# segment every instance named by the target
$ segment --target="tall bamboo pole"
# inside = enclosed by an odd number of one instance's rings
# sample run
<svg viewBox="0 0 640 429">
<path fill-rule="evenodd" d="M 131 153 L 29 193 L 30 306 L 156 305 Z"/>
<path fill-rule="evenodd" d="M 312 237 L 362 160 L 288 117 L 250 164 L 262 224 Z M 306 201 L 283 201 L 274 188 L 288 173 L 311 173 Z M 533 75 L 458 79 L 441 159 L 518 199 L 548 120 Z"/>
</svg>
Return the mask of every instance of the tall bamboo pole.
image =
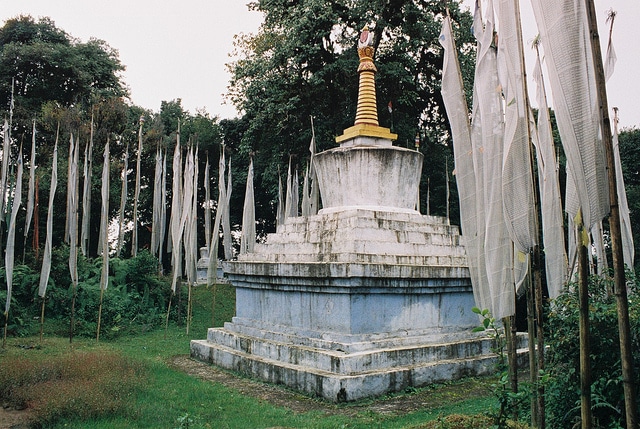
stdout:
<svg viewBox="0 0 640 429">
<path fill-rule="evenodd" d="M 633 362 L 627 292 L 624 267 L 619 207 L 618 202 L 612 139 L 604 72 L 594 2 L 593 0 L 586 0 L 588 21 L 595 72 L 602 136 L 606 155 L 608 176 L 610 212 L 609 221 L 611 238 L 613 267 L 614 271 L 614 289 L 617 305 L 619 335 L 623 385 L 625 400 L 625 411 L 627 428 L 636 429 L 638 424 L 637 413 L 637 402 L 635 386 L 633 382 Z"/>
<path fill-rule="evenodd" d="M 591 429 L 592 425 L 591 402 L 591 377 L 590 354 L 589 323 L 588 288 L 589 267 L 586 244 L 586 232 L 581 218 L 577 223 L 578 233 L 578 241 L 577 245 L 578 257 L 579 287 L 579 327 L 580 349 L 580 378 L 581 400 L 581 425 L 582 429 Z"/>
<path fill-rule="evenodd" d="M 540 223 L 540 199 L 538 193 L 540 187 L 533 163 L 535 158 L 535 152 L 532 139 L 531 122 L 527 119 L 527 139 L 529 147 L 533 187 L 534 216 L 533 220 L 535 237 L 534 244 L 531 250 L 531 269 L 533 293 L 531 295 L 534 304 L 532 309 L 535 313 L 535 318 L 537 355 L 530 358 L 534 369 L 531 380 L 537 391 L 535 396 L 536 402 L 534 407 L 532 403 L 532 425 L 541 429 L 545 429 L 544 390 L 539 380 L 539 371 L 544 368 L 544 341 L 542 299 L 542 268 L 539 242 L 541 242 Z M 531 111 L 529 98 L 526 72 L 519 1 L 514 0 L 514 5 L 516 20 L 517 41 L 519 45 L 520 59 L 520 64 L 523 75 L 523 95 L 527 114 Z"/>
<path fill-rule="evenodd" d="M 101 320 L 103 301 L 104 289 L 101 285 L 98 316 L 97 327 L 96 338 L 96 342 L 99 342 L 101 325 Z"/>
</svg>

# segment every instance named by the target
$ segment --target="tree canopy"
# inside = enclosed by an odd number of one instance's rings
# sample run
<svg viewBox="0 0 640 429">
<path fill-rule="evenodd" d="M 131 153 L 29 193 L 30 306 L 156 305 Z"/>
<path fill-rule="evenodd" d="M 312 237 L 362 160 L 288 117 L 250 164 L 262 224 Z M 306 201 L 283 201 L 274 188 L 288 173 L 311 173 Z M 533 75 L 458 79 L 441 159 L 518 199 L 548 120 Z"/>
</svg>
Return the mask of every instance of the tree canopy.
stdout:
<svg viewBox="0 0 640 429">
<path fill-rule="evenodd" d="M 14 103 L 14 123 L 19 127 L 29 129 L 31 120 L 40 114 L 43 105 L 51 101 L 64 108 L 80 107 L 88 111 L 88 107 L 97 101 L 115 97 L 119 98 L 127 96 L 128 92 L 120 74 L 125 68 L 118 58 L 118 52 L 112 48 L 104 41 L 97 39 L 91 39 L 85 43 L 79 42 L 57 27 L 50 18 L 41 18 L 36 21 L 30 16 L 20 16 L 6 21 L 0 32 L 0 108 L 6 114 L 10 105 L 13 83 Z"/>
<path fill-rule="evenodd" d="M 356 42 L 360 30 L 367 24 L 374 33 L 376 50 L 378 118 L 381 126 L 390 128 L 399 135 L 397 145 L 413 147 L 416 134 L 420 135 L 430 168 L 425 177 L 421 194 L 426 199 L 426 177 L 431 176 L 431 187 L 445 188 L 445 162 L 448 157 L 450 172 L 452 163 L 451 151 L 447 144 L 447 121 L 439 91 L 442 56 L 438 39 L 445 10 L 441 2 L 423 1 L 299 0 L 262 0 L 249 4 L 254 9 L 265 14 L 265 21 L 256 35 L 239 35 L 236 40 L 236 58 L 229 66 L 232 75 L 229 96 L 239 110 L 243 112 L 248 128 L 241 138 L 240 153 L 256 152 L 256 172 L 263 172 L 259 186 L 273 197 L 277 188 L 277 166 L 285 166 L 291 155 L 301 171 L 304 167 L 311 136 L 310 116 L 314 117 L 316 139 L 319 151 L 333 146 L 337 137 L 354 122 L 358 87 Z M 472 76 L 474 42 L 470 31 L 472 16 L 466 11 L 461 11 L 459 2 L 450 2 L 450 10 L 461 52 L 461 61 L 467 76 Z M 445 199 L 439 202 L 439 214 L 444 214 Z"/>
</svg>

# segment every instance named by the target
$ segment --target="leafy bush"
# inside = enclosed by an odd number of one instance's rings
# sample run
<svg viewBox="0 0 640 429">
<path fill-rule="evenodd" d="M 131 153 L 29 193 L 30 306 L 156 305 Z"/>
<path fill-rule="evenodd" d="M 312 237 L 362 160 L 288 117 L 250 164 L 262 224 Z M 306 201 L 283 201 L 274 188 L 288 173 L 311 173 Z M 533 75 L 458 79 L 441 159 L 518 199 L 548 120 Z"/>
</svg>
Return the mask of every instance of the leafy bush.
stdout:
<svg viewBox="0 0 640 429">
<path fill-rule="evenodd" d="M 497 355 L 496 368 L 498 378 L 496 383 L 491 384 L 491 389 L 499 404 L 498 410 L 489 410 L 486 416 L 490 417 L 492 424 L 491 428 L 504 429 L 512 427 L 512 422 L 508 420 L 508 416 L 515 413 L 522 417 L 527 417 L 521 412 L 524 408 L 525 402 L 531 398 L 531 391 L 529 383 L 520 383 L 519 390 L 515 393 L 511 387 L 509 372 L 509 365 L 508 358 L 506 353 L 507 341 L 503 327 L 499 325 L 488 309 L 480 309 L 477 307 L 473 307 L 472 312 L 479 315 L 482 321 L 481 325 L 473 329 L 473 332 L 487 332 L 488 336 L 493 339 L 493 344 L 491 348 L 492 352 Z M 441 426 L 444 428 L 449 426 Z"/>
<path fill-rule="evenodd" d="M 481 415 L 475 415 L 471 416 L 456 414 L 452 414 L 447 416 L 441 416 L 432 421 L 415 427 L 415 429 L 485 429 L 494 427 L 492 417 Z M 510 421 L 505 423 L 505 427 L 511 429 L 529 429 L 528 425 L 524 423 Z"/>
<path fill-rule="evenodd" d="M 612 288 L 611 281 L 598 277 L 589 278 L 590 349 L 592 380 L 592 412 L 598 428 L 616 428 L 624 426 L 624 398 L 621 371 L 617 314 L 615 298 L 606 292 Z M 547 420 L 549 427 L 570 427 L 580 419 L 579 312 L 579 299 L 576 285 L 570 285 L 569 290 L 556 299 L 550 311 L 547 326 L 547 346 L 546 363 L 548 382 L 546 388 Z M 629 290 L 629 308 L 635 368 L 635 380 L 636 386 L 640 381 L 640 325 L 639 282 L 632 272 L 627 272 Z"/>
<path fill-rule="evenodd" d="M 103 295 L 101 326 L 101 338 L 111 338 L 123 334 L 143 332 L 161 326 L 165 320 L 168 303 L 171 296 L 170 280 L 157 274 L 158 260 L 147 251 L 140 251 L 137 257 L 125 260 L 114 258 L 110 259 L 109 284 Z M 52 256 L 52 268 L 46 295 L 45 306 L 46 327 L 57 335 L 68 335 L 73 290 L 68 267 L 69 247 L 63 246 L 54 249 Z M 14 270 L 14 282 L 9 321 L 9 331 L 14 335 L 28 335 L 38 333 L 42 300 L 38 297 L 39 273 L 25 265 L 17 265 Z M 100 298 L 101 258 L 91 259 L 79 255 L 78 262 L 79 281 L 76 293 L 74 335 L 92 337 L 96 336 Z M 4 269 L 0 269 L 0 300 L 6 300 L 6 277 Z M 170 316 L 173 320 L 177 320 L 179 310 L 173 304 Z"/>
</svg>

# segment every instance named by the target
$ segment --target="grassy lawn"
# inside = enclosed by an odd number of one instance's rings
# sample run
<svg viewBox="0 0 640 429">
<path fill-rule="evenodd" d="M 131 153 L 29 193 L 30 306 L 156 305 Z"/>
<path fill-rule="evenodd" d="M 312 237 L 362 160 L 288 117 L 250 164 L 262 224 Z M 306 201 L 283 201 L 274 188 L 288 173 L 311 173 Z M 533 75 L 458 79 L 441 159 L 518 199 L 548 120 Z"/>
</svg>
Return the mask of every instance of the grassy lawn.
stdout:
<svg viewBox="0 0 640 429">
<path fill-rule="evenodd" d="M 79 396 L 78 403 L 95 396 L 94 402 L 105 405 L 103 412 L 85 412 L 83 408 L 55 417 L 48 427 L 61 428 L 266 428 L 276 427 L 297 428 L 409 428 L 451 413 L 475 414 L 487 411 L 495 403 L 488 389 L 485 394 L 478 394 L 478 384 L 486 385 L 486 380 L 468 380 L 443 386 L 434 386 L 380 399 L 344 404 L 324 404 L 320 407 L 310 407 L 311 411 L 295 412 L 286 407 L 272 405 L 267 401 L 243 394 L 231 387 L 218 383 L 198 379 L 168 364 L 173 356 L 189 354 L 189 340 L 206 338 L 206 329 L 211 325 L 212 292 L 202 285 L 193 292 L 193 318 L 188 336 L 184 326 L 170 326 L 166 332 L 162 329 L 134 337 L 122 337 L 115 340 L 96 343 L 95 339 L 75 338 L 71 347 L 68 338 L 45 338 L 41 345 L 38 338 L 9 338 L 6 349 L 0 354 L 0 368 L 31 361 L 38 367 L 43 367 L 48 361 L 68 359 L 62 366 L 73 366 L 69 361 L 87 367 L 102 360 L 100 356 L 117 356 L 109 366 L 96 366 L 95 372 L 114 372 L 103 381 L 79 381 L 83 385 L 91 385 L 99 391 L 103 388 L 96 383 L 121 383 L 122 389 L 119 408 L 108 408 L 111 400 L 104 400 L 90 392 Z M 232 287 L 218 286 L 216 298 L 216 327 L 232 317 L 234 297 Z M 410 401 L 417 400 L 422 405 L 414 407 L 410 412 L 384 411 L 372 405 L 380 401 Z M 52 392 L 66 391 L 62 388 L 53 387 Z M 475 389 L 471 398 L 466 394 Z M 307 399 L 318 404 L 317 400 Z"/>
</svg>

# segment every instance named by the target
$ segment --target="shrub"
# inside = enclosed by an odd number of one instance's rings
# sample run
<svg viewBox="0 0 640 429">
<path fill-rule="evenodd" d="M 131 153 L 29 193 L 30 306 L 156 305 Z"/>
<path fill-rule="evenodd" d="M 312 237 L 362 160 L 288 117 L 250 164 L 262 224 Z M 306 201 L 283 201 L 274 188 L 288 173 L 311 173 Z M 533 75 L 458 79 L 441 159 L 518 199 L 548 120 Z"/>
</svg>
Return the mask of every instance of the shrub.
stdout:
<svg viewBox="0 0 640 429">
<path fill-rule="evenodd" d="M 158 275 L 158 260 L 144 249 L 134 258 L 123 260 L 116 258 L 110 259 L 109 285 L 103 296 L 101 327 L 101 338 L 112 338 L 123 334 L 144 332 L 163 325 L 171 292 L 169 279 Z M 38 333 L 42 301 L 38 296 L 39 274 L 27 265 L 18 265 L 14 270 L 14 280 L 13 295 L 9 318 L 9 331 L 15 335 L 26 335 Z M 52 256 L 52 268 L 46 295 L 46 322 L 49 330 L 53 329 L 54 334 L 63 336 L 68 335 L 73 290 L 68 267 L 69 247 L 63 246 L 54 249 Z M 74 335 L 92 337 L 96 336 L 98 313 L 100 302 L 100 283 L 102 263 L 102 258 L 90 259 L 79 255 L 78 260 L 79 283 L 76 292 Z M 0 268 L 0 299 L 3 303 L 6 298 L 6 283 L 4 270 Z M 171 315 L 172 320 L 177 320 L 178 310 L 174 304 Z"/>
<path fill-rule="evenodd" d="M 20 357 L 6 358 L 0 368 L 0 398 L 3 403 L 19 408 L 29 407 L 32 411 L 37 424 L 46 427 L 61 419 L 88 419 L 111 415 L 128 415 L 134 411 L 130 407 L 132 396 L 140 385 L 144 371 L 142 366 L 115 353 L 96 352 L 82 353 L 77 352 L 63 355 L 36 359 Z"/>
<path fill-rule="evenodd" d="M 576 285 L 569 285 L 569 289 L 555 300 L 549 313 L 546 342 L 548 349 L 546 356 L 546 363 L 548 383 L 546 387 L 547 420 L 549 427 L 570 427 L 580 419 L 580 398 L 579 299 Z M 598 277 L 589 278 L 590 349 L 592 381 L 592 409 L 594 421 L 600 428 L 616 428 L 624 426 L 624 397 L 622 384 L 617 314 L 615 298 L 606 292 L 612 287 L 611 281 Z M 627 273 L 629 288 L 629 306 L 635 367 L 635 380 L 636 386 L 640 381 L 640 327 L 639 284 L 632 271 Z"/>
</svg>

